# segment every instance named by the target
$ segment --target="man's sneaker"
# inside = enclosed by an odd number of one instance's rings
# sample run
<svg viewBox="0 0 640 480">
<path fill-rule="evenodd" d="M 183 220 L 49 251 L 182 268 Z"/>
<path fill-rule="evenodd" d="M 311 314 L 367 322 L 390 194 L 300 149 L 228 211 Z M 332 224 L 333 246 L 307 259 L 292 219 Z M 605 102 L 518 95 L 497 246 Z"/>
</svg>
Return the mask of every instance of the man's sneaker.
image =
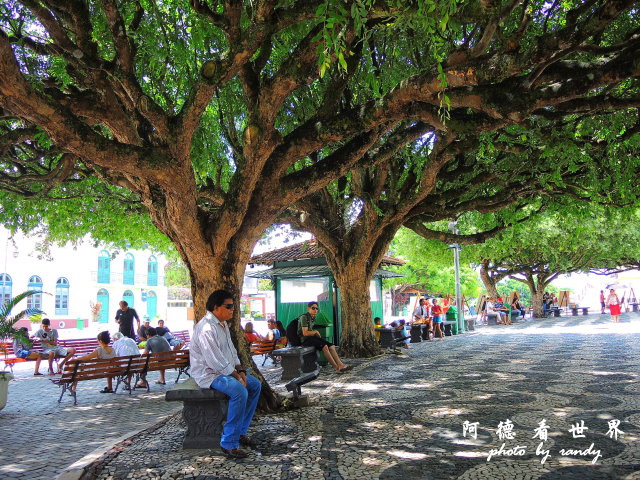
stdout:
<svg viewBox="0 0 640 480">
<path fill-rule="evenodd" d="M 243 459 L 248 457 L 248 453 L 238 448 L 234 449 L 226 449 L 222 447 L 220 447 L 222 452 L 229 458 L 239 459 Z"/>
<path fill-rule="evenodd" d="M 257 447 L 256 443 L 249 437 L 245 435 L 241 435 L 239 439 L 239 441 L 240 445 L 251 448 L 252 449 L 256 449 Z"/>
</svg>

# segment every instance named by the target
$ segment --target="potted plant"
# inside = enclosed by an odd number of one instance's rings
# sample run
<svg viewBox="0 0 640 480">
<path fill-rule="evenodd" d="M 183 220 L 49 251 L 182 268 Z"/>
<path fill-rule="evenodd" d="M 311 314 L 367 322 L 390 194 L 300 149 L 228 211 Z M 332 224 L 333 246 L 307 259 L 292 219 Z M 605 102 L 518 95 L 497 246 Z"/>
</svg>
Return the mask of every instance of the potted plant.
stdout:
<svg viewBox="0 0 640 480">
<path fill-rule="evenodd" d="M 27 317 L 33 322 L 39 321 L 42 311 L 38 309 L 26 309 L 15 315 L 11 315 L 13 308 L 23 300 L 36 294 L 42 293 L 39 291 L 26 291 L 16 296 L 10 301 L 0 307 L 0 341 L 5 342 L 11 342 L 15 339 L 18 338 L 27 343 L 29 340 L 20 330 L 15 328 L 15 324 L 23 318 Z M 0 411 L 4 408 L 7 402 L 8 388 L 9 381 L 13 379 L 13 375 L 9 372 L 5 371 L 0 371 Z M 7 352 L 3 343 L 0 343 L 0 349 L 6 358 Z"/>
</svg>

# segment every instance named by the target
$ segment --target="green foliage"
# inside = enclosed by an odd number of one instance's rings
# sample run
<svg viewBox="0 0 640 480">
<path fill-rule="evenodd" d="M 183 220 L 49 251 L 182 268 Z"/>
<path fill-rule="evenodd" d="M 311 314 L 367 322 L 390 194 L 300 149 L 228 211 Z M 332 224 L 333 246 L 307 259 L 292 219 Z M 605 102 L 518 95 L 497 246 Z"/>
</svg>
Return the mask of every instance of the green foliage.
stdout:
<svg viewBox="0 0 640 480">
<path fill-rule="evenodd" d="M 11 339 L 18 338 L 28 344 L 28 338 L 13 326 L 19 321 L 27 316 L 32 322 L 38 322 L 41 318 L 42 311 L 38 309 L 25 309 L 14 315 L 11 314 L 14 308 L 22 301 L 36 294 L 42 293 L 39 291 L 26 291 L 17 295 L 7 303 L 0 306 L 0 339 Z"/>
<path fill-rule="evenodd" d="M 274 289 L 274 285 L 272 280 L 270 279 L 259 279 L 258 282 L 258 290 L 261 291 L 273 291 Z"/>
<path fill-rule="evenodd" d="M 406 228 L 402 228 L 396 235 L 391 246 L 391 250 L 394 256 L 405 259 L 408 264 L 392 269 L 407 276 L 401 279 L 390 279 L 385 281 L 387 287 L 400 282 L 422 288 L 431 294 L 438 295 L 455 294 L 455 275 L 453 253 L 446 244 L 438 241 L 429 241 L 419 236 Z M 481 285 L 476 271 L 468 264 L 461 264 L 461 291 L 466 298 L 475 297 L 479 294 Z"/>
</svg>

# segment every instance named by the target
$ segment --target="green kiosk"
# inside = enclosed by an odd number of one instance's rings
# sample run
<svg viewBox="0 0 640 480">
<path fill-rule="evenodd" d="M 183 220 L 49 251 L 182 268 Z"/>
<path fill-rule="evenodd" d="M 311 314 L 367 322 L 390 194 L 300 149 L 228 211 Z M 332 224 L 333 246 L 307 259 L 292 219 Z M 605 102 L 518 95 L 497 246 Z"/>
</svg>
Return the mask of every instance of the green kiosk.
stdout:
<svg viewBox="0 0 640 480">
<path fill-rule="evenodd" d="M 340 291 L 328 266 L 323 253 L 315 239 L 308 241 L 268 252 L 252 257 L 246 275 L 254 278 L 271 279 L 274 283 L 276 303 L 276 319 L 281 321 L 285 327 L 294 319 L 307 311 L 307 304 L 310 300 L 319 302 L 318 324 L 323 326 L 319 330 L 324 332 L 323 337 L 334 344 L 339 344 L 341 329 Z M 403 260 L 385 256 L 382 261 L 370 284 L 370 299 L 373 317 L 383 318 L 382 278 L 402 277 L 403 275 L 383 269 L 383 266 L 405 264 Z M 257 264 L 271 267 L 263 270 L 253 270 Z"/>
</svg>

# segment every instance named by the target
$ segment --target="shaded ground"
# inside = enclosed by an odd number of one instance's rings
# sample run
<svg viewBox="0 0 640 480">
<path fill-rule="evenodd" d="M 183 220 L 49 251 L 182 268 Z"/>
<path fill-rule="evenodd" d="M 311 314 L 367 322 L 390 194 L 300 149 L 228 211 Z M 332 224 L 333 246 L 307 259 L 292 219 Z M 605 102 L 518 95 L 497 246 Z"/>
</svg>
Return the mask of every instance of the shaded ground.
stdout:
<svg viewBox="0 0 640 480">
<path fill-rule="evenodd" d="M 104 479 L 143 478 L 252 479 L 534 479 L 640 479 L 640 448 L 637 440 L 640 432 L 639 367 L 640 315 L 626 313 L 621 324 L 612 325 L 608 316 L 568 317 L 540 320 L 519 325 L 484 327 L 470 334 L 414 345 L 407 355 L 381 357 L 360 364 L 349 376 L 325 375 L 305 389 L 315 399 L 311 407 L 289 413 L 258 417 L 251 430 L 260 448 L 244 461 L 225 460 L 214 450 L 180 450 L 184 429 L 177 415 L 153 433 L 141 435 L 104 458 L 90 477 Z M 551 455 L 543 465 L 535 450 L 541 440 L 531 438 L 543 418 L 550 427 L 544 447 Z M 517 446 L 526 447 L 522 456 L 498 456 L 486 461 L 491 449 L 498 449 L 504 441 L 506 450 Z M 515 439 L 499 440 L 495 429 L 508 419 L 514 424 Z M 463 437 L 463 421 L 478 422 L 478 438 Z M 616 440 L 607 436 L 609 420 L 620 419 L 619 429 L 625 433 Z M 573 438 L 569 428 L 584 420 L 586 438 Z M 591 453 L 582 457 L 567 450 L 587 450 L 593 442 Z M 601 458 L 592 463 L 596 450 L 600 450 Z"/>
</svg>

